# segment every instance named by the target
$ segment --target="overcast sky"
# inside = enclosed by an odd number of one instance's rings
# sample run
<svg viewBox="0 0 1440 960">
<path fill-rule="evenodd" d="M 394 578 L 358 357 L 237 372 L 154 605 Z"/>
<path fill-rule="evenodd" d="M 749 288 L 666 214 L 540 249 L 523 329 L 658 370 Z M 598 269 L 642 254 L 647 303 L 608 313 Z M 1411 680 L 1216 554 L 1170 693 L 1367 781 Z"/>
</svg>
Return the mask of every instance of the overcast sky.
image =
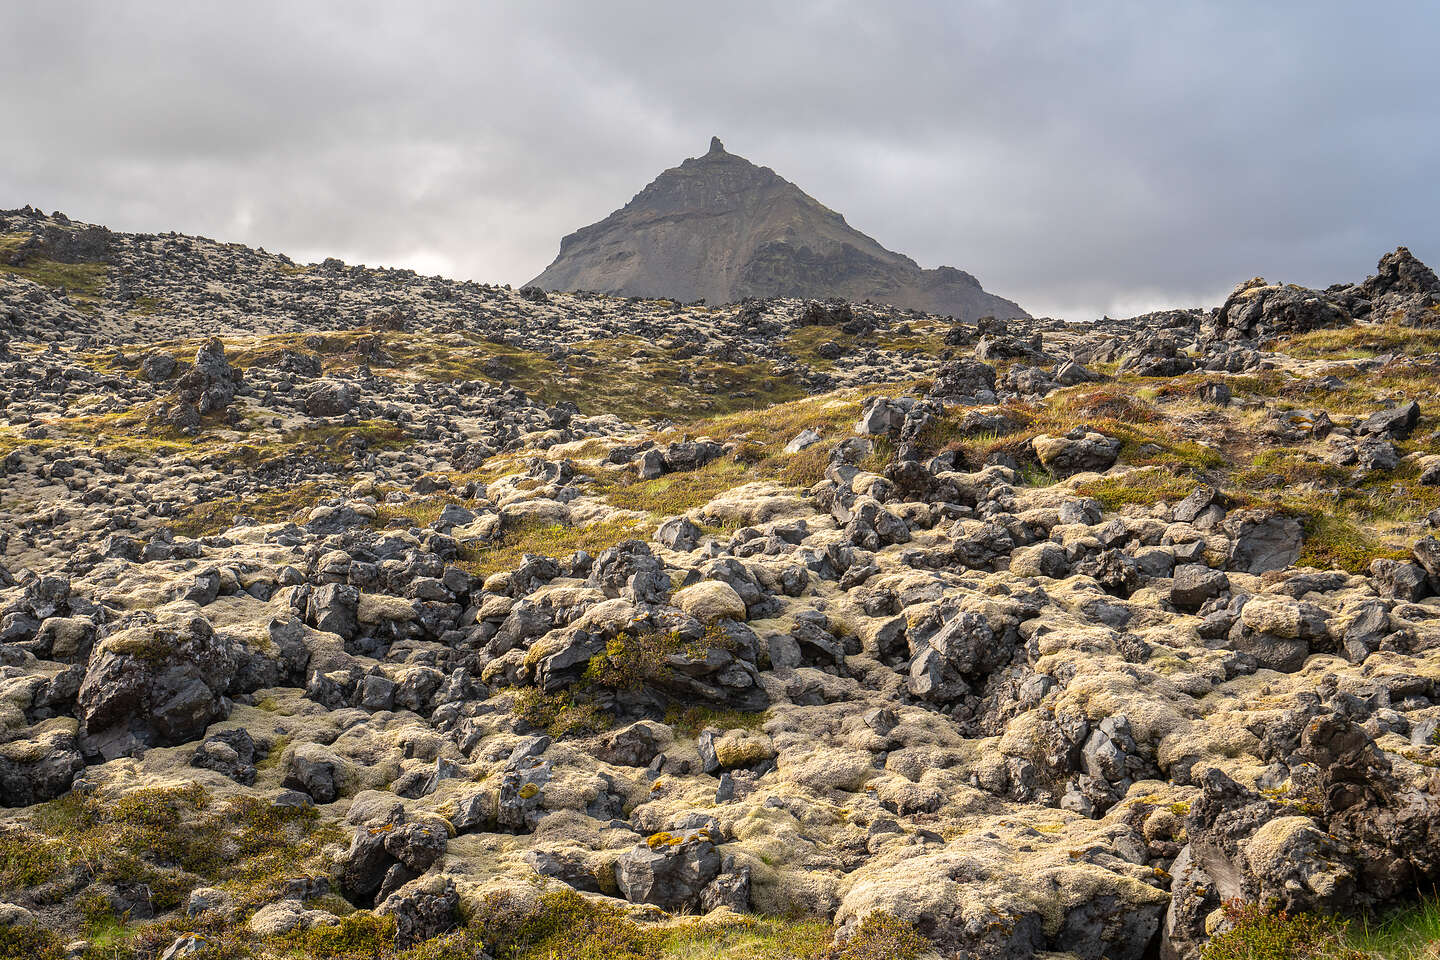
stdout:
<svg viewBox="0 0 1440 960">
<path fill-rule="evenodd" d="M 479 280 L 525 282 L 554 259 L 561 236 L 620 207 L 663 169 L 704 152 L 713 133 L 733 152 L 773 168 L 885 245 L 922 263 L 960 266 L 1033 312 L 1082 319 L 1167 305 L 1213 305 L 1238 281 L 1253 276 L 1319 286 L 1364 278 L 1381 253 L 1403 243 L 1432 265 L 1440 261 L 1440 2 L 1237 2 L 922 2 L 825 0 L 773 2 L 292 2 L 45 2 L 0 6 L 0 208 L 31 204 L 123 230 L 188 232 L 255 245 L 308 261 L 330 256 Z"/>
</svg>

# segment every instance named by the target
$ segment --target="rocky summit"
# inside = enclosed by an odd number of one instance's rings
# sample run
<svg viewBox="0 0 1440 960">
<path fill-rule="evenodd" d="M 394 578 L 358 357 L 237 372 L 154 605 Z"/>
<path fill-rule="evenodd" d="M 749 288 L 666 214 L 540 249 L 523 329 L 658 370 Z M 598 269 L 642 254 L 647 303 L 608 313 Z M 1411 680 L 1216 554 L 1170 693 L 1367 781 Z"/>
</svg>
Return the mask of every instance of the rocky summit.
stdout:
<svg viewBox="0 0 1440 960">
<path fill-rule="evenodd" d="M 1385 254 L 1374 277 L 1318 290 L 1247 279 L 1220 306 L 1084 324 L 828 299 L 754 298 L 726 307 L 493 286 L 327 261 L 315 264 L 194 236 L 124 234 L 25 208 L 0 214 L 0 955 L 43 958 L 384 958 L 388 960 L 659 958 L 1212 960 L 1242 956 L 1236 941 L 1259 925 L 1387 910 L 1440 876 L 1440 417 L 1440 280 L 1406 250 Z M 794 187 L 718 149 L 664 176 L 636 202 L 648 211 L 718 176 L 804 201 Z M 748 260 L 721 287 L 672 290 L 718 302 L 746 291 Z M 566 257 L 602 247 L 604 224 L 568 241 Z M 799 270 L 798 250 L 769 237 L 770 263 Z"/>
<path fill-rule="evenodd" d="M 661 174 L 622 209 L 563 238 L 558 258 L 531 284 L 547 290 L 590 290 L 623 296 L 672 297 L 688 302 L 730 303 L 753 297 L 822 298 L 832 296 L 892 305 L 974 321 L 982 316 L 1029 317 L 1016 303 L 986 292 L 974 276 L 951 266 L 925 270 L 909 258 L 886 249 L 775 172 L 726 151 L 718 138 L 712 138 L 709 151 Z"/>
</svg>

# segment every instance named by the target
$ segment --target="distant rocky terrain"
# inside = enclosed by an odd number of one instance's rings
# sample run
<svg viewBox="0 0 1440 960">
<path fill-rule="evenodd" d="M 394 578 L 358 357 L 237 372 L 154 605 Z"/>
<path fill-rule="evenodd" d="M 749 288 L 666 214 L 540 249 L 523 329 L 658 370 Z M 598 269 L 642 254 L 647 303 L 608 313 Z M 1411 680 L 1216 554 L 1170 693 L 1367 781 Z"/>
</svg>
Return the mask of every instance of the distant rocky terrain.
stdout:
<svg viewBox="0 0 1440 960">
<path fill-rule="evenodd" d="M 329 260 L 315 265 L 203 237 L 122 234 L 26 208 L 0 213 L 0 957 L 51 958 L 755 958 L 1220 958 L 1254 916 L 1352 915 L 1402 906 L 1440 878 L 1440 488 L 1440 280 L 1403 248 L 1383 256 L 1375 277 L 1318 291 L 1248 279 L 1220 306 L 1084 324 L 832 300 L 759 298 L 719 307 L 464 283 Z"/>
<path fill-rule="evenodd" d="M 889 251 L 773 171 L 727 152 L 716 137 L 707 153 L 664 172 L 619 211 L 564 238 L 557 259 L 531 284 L 549 290 L 589 290 L 624 296 L 663 296 L 722 305 L 751 297 L 816 298 L 834 296 L 925 311 L 971 321 L 983 316 L 1029 317 L 1016 303 L 986 292 L 974 276 L 951 266 L 925 270 L 908 257 Z"/>
</svg>

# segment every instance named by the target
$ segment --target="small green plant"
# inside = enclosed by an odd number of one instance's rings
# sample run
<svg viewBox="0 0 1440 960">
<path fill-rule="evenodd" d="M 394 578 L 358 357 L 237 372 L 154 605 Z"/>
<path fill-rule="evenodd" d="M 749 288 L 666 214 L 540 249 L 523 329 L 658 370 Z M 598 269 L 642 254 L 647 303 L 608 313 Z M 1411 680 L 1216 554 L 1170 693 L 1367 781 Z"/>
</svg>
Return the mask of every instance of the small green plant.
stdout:
<svg viewBox="0 0 1440 960">
<path fill-rule="evenodd" d="M 663 676 L 666 670 L 666 661 L 668 657 L 681 651 L 685 645 L 676 633 L 653 630 L 622 632 L 607 642 L 606 649 L 592 658 L 587 665 L 584 677 L 587 682 L 615 690 L 636 690 Z"/>
<path fill-rule="evenodd" d="M 306 956 L 330 958 L 328 960 L 378 960 L 393 955 L 396 924 L 394 917 L 380 917 L 368 911 L 358 911 L 340 919 L 339 923 L 314 926 L 289 938 Z"/>
<path fill-rule="evenodd" d="M 546 693 L 536 688 L 524 688 L 515 694 L 512 704 L 512 713 L 532 726 L 543 730 L 557 740 L 569 736 L 591 736 L 610 728 L 611 718 L 595 704 L 578 698 L 574 692 L 567 690 Z"/>
<path fill-rule="evenodd" d="M 1223 905 L 1224 914 L 1231 927 L 1208 942 L 1201 952 L 1201 960 L 1305 960 L 1325 958 L 1336 960 L 1361 960 L 1362 955 L 1347 948 L 1344 941 L 1345 925 L 1333 919 L 1307 914 L 1295 914 L 1270 906 L 1230 901 Z"/>
<path fill-rule="evenodd" d="M 913 924 L 883 911 L 877 911 L 866 916 L 851 937 L 828 952 L 826 960 L 915 960 L 932 945 L 918 932 Z"/>
</svg>

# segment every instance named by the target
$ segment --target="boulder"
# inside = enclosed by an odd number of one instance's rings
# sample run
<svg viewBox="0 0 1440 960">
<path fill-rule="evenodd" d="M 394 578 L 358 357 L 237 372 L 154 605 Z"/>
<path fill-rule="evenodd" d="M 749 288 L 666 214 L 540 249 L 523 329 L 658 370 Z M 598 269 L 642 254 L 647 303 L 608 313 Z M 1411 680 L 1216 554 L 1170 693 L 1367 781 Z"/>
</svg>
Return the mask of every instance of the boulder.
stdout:
<svg viewBox="0 0 1440 960">
<path fill-rule="evenodd" d="M 1298 521 L 1291 517 L 1259 510 L 1234 512 L 1225 519 L 1223 527 L 1232 540 L 1229 556 L 1229 568 L 1247 573 L 1258 574 L 1290 567 L 1299 556 L 1303 542 L 1303 531 Z"/>
<path fill-rule="evenodd" d="M 1170 593 L 1171 603 L 1179 610 L 1196 611 L 1206 602 L 1219 596 L 1229 589 L 1229 580 L 1224 571 L 1213 569 L 1203 564 L 1183 564 L 1175 567 Z"/>
<path fill-rule="evenodd" d="M 702 828 L 678 834 L 660 833 L 622 853 L 616 860 L 615 875 L 617 886 L 629 902 L 651 904 L 673 911 L 696 906 L 705 887 L 720 873 L 721 859 L 708 829 Z"/>
<path fill-rule="evenodd" d="M 704 623 L 711 623 L 725 618 L 744 621 L 747 614 L 746 604 L 733 587 L 723 581 L 701 581 L 674 594 L 672 602 L 687 614 Z"/>
<path fill-rule="evenodd" d="M 89 735 L 122 725 L 147 744 L 169 746 L 198 738 L 209 724 L 224 717 L 229 709 L 224 696 L 238 665 L 231 639 L 215 631 L 204 617 L 195 616 L 156 623 L 143 621 L 111 634 L 95 646 L 78 693 L 79 714 Z"/>
<path fill-rule="evenodd" d="M 1114 465 L 1118 457 L 1121 446 L 1120 440 L 1078 427 L 1061 437 L 1042 434 L 1032 439 L 1032 447 L 1041 465 L 1059 474 L 1065 475 L 1085 471 L 1103 471 Z"/>
<path fill-rule="evenodd" d="M 358 392 L 355 386 L 349 383 L 337 381 L 321 381 L 312 386 L 306 396 L 304 404 L 305 413 L 310 417 L 325 418 L 344 416 L 354 410 L 358 401 Z"/>
<path fill-rule="evenodd" d="M 1404 439 L 1409 436 L 1419 421 L 1421 413 L 1419 404 L 1412 400 L 1405 404 L 1373 413 L 1358 424 L 1355 429 L 1356 434 L 1381 436 L 1396 439 Z"/>
</svg>

